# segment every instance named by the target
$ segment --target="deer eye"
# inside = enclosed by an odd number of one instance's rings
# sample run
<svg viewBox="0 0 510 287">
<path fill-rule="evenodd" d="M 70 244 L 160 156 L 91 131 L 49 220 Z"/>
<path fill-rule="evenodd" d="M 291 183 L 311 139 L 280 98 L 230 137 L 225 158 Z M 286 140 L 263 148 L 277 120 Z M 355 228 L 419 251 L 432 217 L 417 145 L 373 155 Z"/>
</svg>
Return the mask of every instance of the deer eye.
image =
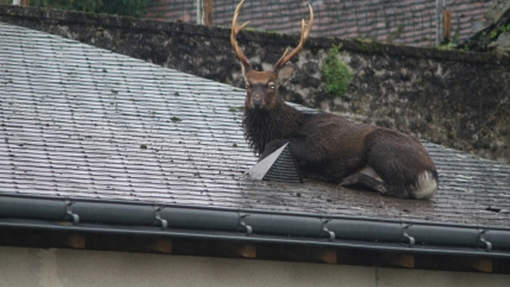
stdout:
<svg viewBox="0 0 510 287">
<path fill-rule="evenodd" d="M 271 82 L 269 82 L 268 85 L 269 88 L 273 90 L 276 88 L 275 83 Z"/>
</svg>

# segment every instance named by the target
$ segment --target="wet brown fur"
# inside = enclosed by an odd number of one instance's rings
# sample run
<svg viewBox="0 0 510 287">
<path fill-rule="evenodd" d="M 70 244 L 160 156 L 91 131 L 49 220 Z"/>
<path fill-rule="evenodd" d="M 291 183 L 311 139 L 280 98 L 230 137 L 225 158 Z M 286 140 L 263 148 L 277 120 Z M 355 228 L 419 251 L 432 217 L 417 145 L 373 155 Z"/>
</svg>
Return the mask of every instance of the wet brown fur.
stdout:
<svg viewBox="0 0 510 287">
<path fill-rule="evenodd" d="M 372 167 L 384 181 L 388 190 L 387 194 L 400 197 L 413 197 L 412 190 L 416 187 L 418 174 L 428 170 L 437 181 L 437 173 L 434 165 L 427 152 L 420 142 L 408 135 L 393 130 L 349 121 L 342 117 L 328 113 L 310 114 L 301 112 L 286 104 L 277 94 L 277 84 L 274 90 L 269 88 L 268 84 L 277 82 L 277 76 L 275 72 L 261 72 L 250 70 L 246 72 L 247 96 L 245 102 L 245 112 L 243 124 L 246 138 L 256 152 L 263 158 L 287 142 L 293 155 L 297 161 L 300 171 L 305 177 L 313 177 L 339 184 L 343 179 L 367 166 Z M 255 97 L 263 97 L 258 106 L 254 102 Z"/>
</svg>

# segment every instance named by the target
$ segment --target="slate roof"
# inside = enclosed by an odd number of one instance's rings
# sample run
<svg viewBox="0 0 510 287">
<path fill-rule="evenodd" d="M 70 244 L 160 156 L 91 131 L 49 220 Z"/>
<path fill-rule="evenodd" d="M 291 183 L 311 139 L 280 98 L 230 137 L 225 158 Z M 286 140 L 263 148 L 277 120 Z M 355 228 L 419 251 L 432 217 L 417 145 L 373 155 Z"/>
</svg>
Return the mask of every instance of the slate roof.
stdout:
<svg viewBox="0 0 510 287">
<path fill-rule="evenodd" d="M 158 66 L 71 40 L 0 22 L 0 198 L 40 198 L 173 206 L 206 207 L 215 210 L 255 211 L 283 214 L 319 215 L 325 217 L 342 216 L 380 220 L 413 221 L 463 226 L 493 227 L 506 230 L 510 229 L 510 166 L 481 159 L 431 143 L 424 143 L 436 163 L 440 176 L 439 194 L 431 201 L 404 200 L 380 196 L 374 192 L 352 190 L 322 183 L 308 181 L 302 184 L 253 181 L 244 174 L 257 160 L 245 141 L 241 125 L 244 90 Z"/>
</svg>

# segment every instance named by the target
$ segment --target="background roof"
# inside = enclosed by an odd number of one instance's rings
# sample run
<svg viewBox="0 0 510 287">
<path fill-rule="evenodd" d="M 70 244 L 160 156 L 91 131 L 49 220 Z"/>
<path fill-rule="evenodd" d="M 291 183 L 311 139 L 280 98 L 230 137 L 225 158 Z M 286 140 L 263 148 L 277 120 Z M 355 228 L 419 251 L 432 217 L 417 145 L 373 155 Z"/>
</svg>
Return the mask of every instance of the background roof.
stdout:
<svg viewBox="0 0 510 287">
<path fill-rule="evenodd" d="M 455 41 L 463 40 L 471 36 L 480 28 L 484 14 L 492 4 L 492 0 L 445 0 L 441 1 L 419 0 L 386 1 L 380 0 L 344 0 L 340 1 L 322 0 L 311 0 L 315 13 L 315 23 L 311 35 L 317 37 L 364 38 L 416 46 L 433 46 L 437 44 L 436 40 L 442 41 L 438 33 L 442 34 L 444 11 L 449 10 L 451 17 L 451 38 Z M 250 19 L 250 26 L 258 29 L 283 33 L 299 33 L 300 26 L 299 22 L 308 12 L 302 1 L 288 0 L 252 0 L 246 2 L 241 13 L 240 24 L 246 19 Z M 196 22 L 196 1 L 180 0 L 156 0 L 151 2 L 146 17 L 164 21 L 173 21 Z M 240 0 L 214 0 L 213 5 L 213 25 L 230 27 L 233 12 Z"/>
<path fill-rule="evenodd" d="M 256 162 L 256 158 L 245 142 L 241 125 L 244 90 L 161 67 L 74 41 L 0 22 L 0 135 L 0 194 L 18 197 L 33 196 L 64 199 L 80 199 L 220 208 L 288 213 L 320 214 L 326 216 L 359 216 L 379 219 L 412 220 L 441 223 L 462 224 L 510 228 L 510 166 L 480 159 L 430 143 L 425 144 L 437 165 L 440 176 L 439 194 L 431 201 L 404 200 L 385 197 L 366 191 L 356 191 L 321 183 L 290 184 L 252 181 L 244 173 Z"/>
</svg>

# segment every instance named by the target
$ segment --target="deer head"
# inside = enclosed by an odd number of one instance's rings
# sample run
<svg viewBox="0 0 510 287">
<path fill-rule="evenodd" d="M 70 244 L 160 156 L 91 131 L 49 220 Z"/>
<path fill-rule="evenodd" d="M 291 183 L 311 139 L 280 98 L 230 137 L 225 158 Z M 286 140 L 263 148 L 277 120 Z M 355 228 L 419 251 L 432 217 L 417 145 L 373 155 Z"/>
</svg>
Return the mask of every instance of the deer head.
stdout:
<svg viewBox="0 0 510 287">
<path fill-rule="evenodd" d="M 238 18 L 241 9 L 246 0 L 242 0 L 237 6 L 234 12 L 232 23 L 230 40 L 233 48 L 240 62 L 247 90 L 247 95 L 245 105 L 247 109 L 262 109 L 269 110 L 273 109 L 276 105 L 282 101 L 277 95 L 278 85 L 278 72 L 285 64 L 298 54 L 303 47 L 305 41 L 309 36 L 314 19 L 312 6 L 308 3 L 310 18 L 308 22 L 302 19 L 301 24 L 301 29 L 300 40 L 297 46 L 291 51 L 287 48 L 281 57 L 273 66 L 272 70 L 268 71 L 257 71 L 252 69 L 247 58 L 239 46 L 237 40 L 237 36 L 240 31 L 248 25 L 249 21 L 238 26 Z"/>
</svg>

